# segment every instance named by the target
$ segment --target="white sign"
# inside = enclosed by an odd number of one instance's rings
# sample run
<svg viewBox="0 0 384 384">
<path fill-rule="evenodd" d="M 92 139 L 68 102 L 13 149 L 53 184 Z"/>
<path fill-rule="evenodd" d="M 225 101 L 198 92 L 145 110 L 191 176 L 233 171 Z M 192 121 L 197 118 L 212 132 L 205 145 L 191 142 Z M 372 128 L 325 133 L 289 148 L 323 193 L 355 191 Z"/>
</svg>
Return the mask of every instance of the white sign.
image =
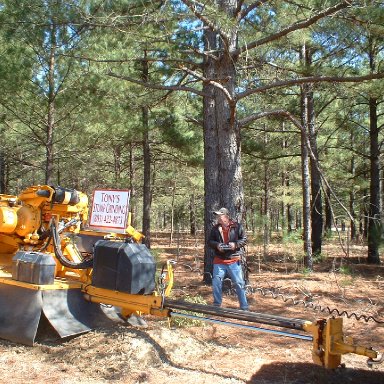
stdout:
<svg viewBox="0 0 384 384">
<path fill-rule="evenodd" d="M 127 226 L 127 222 L 129 211 L 130 190 L 94 190 L 93 199 L 89 223 L 90 227 L 101 230 L 103 229 L 107 229 L 112 232 L 120 233 L 124 233 Z"/>
</svg>

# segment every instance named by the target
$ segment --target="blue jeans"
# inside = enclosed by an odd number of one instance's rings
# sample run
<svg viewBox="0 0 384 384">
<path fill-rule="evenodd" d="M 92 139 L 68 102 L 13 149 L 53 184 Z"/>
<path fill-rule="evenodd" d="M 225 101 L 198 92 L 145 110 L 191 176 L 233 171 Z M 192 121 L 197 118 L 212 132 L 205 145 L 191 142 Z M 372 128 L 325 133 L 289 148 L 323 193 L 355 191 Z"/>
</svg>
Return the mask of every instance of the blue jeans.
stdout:
<svg viewBox="0 0 384 384">
<path fill-rule="evenodd" d="M 243 278 L 243 274 L 241 266 L 240 261 L 230 264 L 213 264 L 213 275 L 212 282 L 214 302 L 214 306 L 221 306 L 222 302 L 222 290 L 223 280 L 227 272 L 231 279 L 235 287 L 241 309 L 248 310 L 248 304 L 245 292 L 245 283 Z"/>
</svg>

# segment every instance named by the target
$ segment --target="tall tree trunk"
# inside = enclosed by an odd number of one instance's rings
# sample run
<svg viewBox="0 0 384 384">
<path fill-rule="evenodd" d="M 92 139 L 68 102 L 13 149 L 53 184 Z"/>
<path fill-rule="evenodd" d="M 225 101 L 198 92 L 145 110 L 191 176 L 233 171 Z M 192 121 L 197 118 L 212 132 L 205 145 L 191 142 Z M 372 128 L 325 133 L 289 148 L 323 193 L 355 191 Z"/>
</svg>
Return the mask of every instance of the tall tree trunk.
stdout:
<svg viewBox="0 0 384 384">
<path fill-rule="evenodd" d="M 303 229 L 304 251 L 304 266 L 311 270 L 313 269 L 312 243 L 311 238 L 311 215 L 310 192 L 310 171 L 309 158 L 306 135 L 308 124 L 307 120 L 308 116 L 307 112 L 308 108 L 307 104 L 308 102 L 307 93 L 305 84 L 303 87 L 302 85 L 301 100 L 302 124 L 304 128 L 301 133 L 301 152 L 302 174 L 303 205 Z"/>
<path fill-rule="evenodd" d="M 379 248 L 381 233 L 381 220 L 380 213 L 381 215 L 380 200 L 380 163 L 379 158 L 380 154 L 379 143 L 379 131 L 377 121 L 377 99 L 371 97 L 369 100 L 370 128 L 370 195 L 369 210 L 368 233 L 368 252 L 367 263 L 380 264 Z"/>
<path fill-rule="evenodd" d="M 112 149 L 113 149 L 114 163 L 114 173 L 115 183 L 119 183 L 121 179 L 121 172 L 122 168 L 121 159 L 121 148 L 120 144 L 116 144 Z"/>
<path fill-rule="evenodd" d="M 49 58 L 48 79 L 48 108 L 46 130 L 46 156 L 45 183 L 48 185 L 54 185 L 54 141 L 55 111 L 55 63 L 56 41 L 56 33 L 57 33 L 55 24 L 52 23 L 50 33 L 50 54 Z"/>
<path fill-rule="evenodd" d="M 368 253 L 367 262 L 373 264 L 380 264 L 379 245 L 382 234 L 380 186 L 380 147 L 379 138 L 378 115 L 378 100 L 374 97 L 370 96 L 369 98 L 370 150 L 370 193 L 368 231 Z M 375 38 L 368 38 L 368 46 L 369 68 L 371 73 L 376 72 L 377 63 L 377 59 L 380 51 L 381 45 L 376 43 Z"/>
<path fill-rule="evenodd" d="M 278 207 L 274 210 L 274 215 L 273 215 L 275 220 L 275 224 L 273 228 L 278 232 L 280 228 L 280 213 L 281 213 Z"/>
<path fill-rule="evenodd" d="M 144 167 L 143 175 L 144 173 L 143 188 L 143 211 L 142 228 L 142 232 L 145 237 L 144 240 L 144 244 L 150 249 L 150 220 L 151 198 L 151 158 L 150 147 L 149 130 L 148 113 L 148 109 L 147 105 L 142 107 L 143 129 L 143 154 L 144 162 L 143 169 Z"/>
<path fill-rule="evenodd" d="M 196 234 L 196 219 L 195 200 L 195 195 L 193 192 L 190 196 L 189 206 L 190 216 L 189 214 L 190 226 L 190 234 L 193 236 L 197 235 Z"/>
<path fill-rule="evenodd" d="M 286 226 L 286 206 L 284 202 L 282 202 L 280 207 L 281 221 L 281 230 L 283 235 L 284 235 Z M 279 227 L 278 229 L 280 229 Z"/>
<path fill-rule="evenodd" d="M 134 186 L 135 184 L 135 168 L 134 151 L 134 147 L 133 143 L 130 143 L 129 146 L 130 153 L 129 154 L 129 179 L 130 199 L 130 203 L 131 221 L 131 225 L 136 228 L 137 227 L 136 218 L 136 203 L 135 205 L 136 191 Z"/>
<path fill-rule="evenodd" d="M 349 210 L 352 217 L 350 221 L 350 229 L 351 231 L 350 236 L 351 240 L 355 240 L 357 235 L 356 222 L 355 223 L 356 218 L 355 207 L 355 194 L 354 187 L 353 183 L 350 189 L 349 198 Z M 355 158 L 354 154 L 352 154 L 350 162 L 350 172 L 352 180 L 354 180 L 356 172 Z M 351 142 L 351 148 L 354 148 L 354 144 L 355 140 L 353 130 L 351 130 L 350 140 Z"/>
<path fill-rule="evenodd" d="M 294 220 L 295 214 L 294 216 L 293 208 L 292 204 L 287 204 L 287 225 L 288 233 L 290 233 L 293 231 L 294 227 Z"/>
<path fill-rule="evenodd" d="M 255 234 L 256 230 L 256 208 L 255 210 L 254 205 L 253 201 L 251 201 L 249 209 L 249 214 L 251 229 L 252 233 Z"/>
<path fill-rule="evenodd" d="M 325 231 L 330 232 L 331 232 L 333 223 L 332 205 L 331 196 L 331 191 L 329 187 L 327 186 L 326 190 L 325 209 Z"/>
<path fill-rule="evenodd" d="M 269 169 L 269 165 L 268 161 L 264 161 L 263 167 L 264 169 L 263 191 L 264 199 L 263 198 L 264 203 L 262 215 L 264 224 L 263 227 L 263 256 L 265 260 L 268 255 L 269 246 L 270 240 L 271 220 L 270 197 L 270 184 Z M 266 128 L 264 125 L 264 146 L 267 147 L 268 143 L 268 136 L 266 132 Z"/>
<path fill-rule="evenodd" d="M 174 228 L 174 214 L 175 208 L 174 210 L 175 204 L 175 199 L 176 187 L 176 183 L 174 180 L 172 187 L 172 191 L 171 208 L 171 220 L 170 239 L 170 246 L 173 242 Z"/>
<path fill-rule="evenodd" d="M 303 229 L 304 251 L 305 256 L 304 261 L 304 265 L 308 268 L 312 270 L 313 264 L 312 252 L 311 237 L 311 222 L 310 215 L 311 211 L 310 202 L 310 179 L 308 150 L 306 145 L 306 141 L 302 139 L 301 149 L 302 151 L 301 160 L 302 158 L 302 178 L 303 200 Z"/>
<path fill-rule="evenodd" d="M 263 203 L 264 201 L 263 212 L 263 223 L 264 221 L 263 230 L 263 256 L 265 260 L 268 255 L 270 239 L 271 218 L 270 205 L 270 185 L 269 170 L 269 166 L 268 162 L 264 162 L 264 181 L 263 186 L 264 196 Z"/>
<path fill-rule="evenodd" d="M 143 209 L 142 232 L 144 235 L 144 243 L 149 249 L 151 245 L 150 240 L 150 221 L 151 199 L 151 153 L 150 149 L 149 126 L 149 109 L 147 105 L 143 105 L 142 108 L 143 139 L 143 152 L 144 162 L 143 169 L 144 167 L 143 194 Z M 146 59 L 146 51 L 144 54 L 144 58 L 142 61 L 142 73 L 143 81 L 148 82 L 149 75 L 148 62 Z"/>
<path fill-rule="evenodd" d="M 363 207 L 361 211 L 360 216 L 362 216 L 362 218 L 360 221 L 360 232 L 362 236 L 362 237 L 365 241 L 368 237 L 368 226 L 369 208 L 368 210 L 369 202 L 369 198 L 367 189 L 363 189 Z M 364 178 L 366 181 L 367 179 L 366 174 Z"/>
<path fill-rule="evenodd" d="M 308 125 L 309 139 L 311 146 L 311 150 L 317 160 L 310 158 L 311 184 L 311 226 L 312 252 L 315 254 L 321 254 L 323 228 L 322 200 L 321 183 L 321 177 L 316 163 L 318 160 L 317 141 L 316 136 L 314 118 L 313 93 L 311 90 L 308 95 Z"/>
<path fill-rule="evenodd" d="M 204 213 L 205 243 L 207 244 L 210 232 L 215 219 L 212 212 L 222 206 L 228 208 L 233 218 L 241 220 L 244 208 L 243 184 L 240 161 L 241 156 L 240 139 L 240 130 L 235 113 L 236 107 L 234 99 L 236 80 L 236 72 L 235 68 L 237 57 L 231 56 L 230 52 L 237 46 L 237 31 L 232 32 L 228 39 L 224 41 L 224 37 L 207 25 L 204 31 L 204 39 L 205 51 L 213 52 L 211 56 L 205 55 L 203 66 L 204 78 L 211 80 L 203 82 L 204 99 L 203 104 L 204 148 L 204 164 L 205 200 Z M 206 244 L 204 259 L 204 281 L 210 284 L 213 265 L 213 252 Z M 237 1 L 229 1 L 219 0 L 217 2 L 222 10 L 230 16 L 234 14 L 237 6 Z M 212 57 L 215 51 L 216 57 Z M 219 83 L 224 89 L 220 88 Z M 211 82 L 215 81 L 216 85 Z"/>
<path fill-rule="evenodd" d="M 355 203 L 355 195 L 354 191 L 350 191 L 349 196 L 349 210 L 352 218 L 350 221 L 350 238 L 351 240 L 355 240 L 357 236 L 356 223 Z"/>
<path fill-rule="evenodd" d="M 295 220 L 295 216 L 292 203 L 291 205 L 289 202 L 287 205 L 287 227 L 288 233 L 291 233 L 295 227 L 296 230 L 297 226 L 294 224 Z M 290 182 L 289 174 L 287 174 L 285 182 L 286 184 L 286 186 L 289 190 Z M 289 197 L 291 194 L 291 192 L 289 192 Z"/>
<path fill-rule="evenodd" d="M 301 212 L 300 210 L 296 210 L 295 219 L 296 225 L 296 229 L 302 229 L 302 217 Z"/>
<path fill-rule="evenodd" d="M 321 252 L 323 227 L 322 206 L 321 184 L 321 180 L 317 165 L 318 158 L 317 141 L 317 135 L 315 127 L 315 117 L 313 91 L 313 84 L 307 84 L 303 86 L 306 101 L 305 105 L 306 113 L 306 124 L 311 150 L 315 158 L 316 159 L 310 158 L 310 176 L 311 190 L 311 228 L 312 250 L 313 254 L 320 254 Z M 312 50 L 304 44 L 302 50 L 302 58 L 304 66 L 310 71 L 312 64 Z"/>
<path fill-rule="evenodd" d="M 383 227 L 384 219 L 384 177 L 384 171 L 383 167 L 381 167 L 380 172 L 380 204 L 381 202 L 380 208 L 381 206 L 380 213 L 380 219 L 382 231 L 382 235 L 384 238 L 384 225 Z"/>
<path fill-rule="evenodd" d="M 144 243 L 149 249 L 151 246 L 151 181 L 151 149 L 149 141 L 149 134 L 148 111 L 148 107 L 144 106 L 142 109 L 143 126 L 144 130 L 143 133 L 143 143 L 144 165 L 143 196 L 143 227 L 142 231 L 144 236 Z"/>
<path fill-rule="evenodd" d="M 289 184 L 289 175 L 285 164 L 283 164 L 282 177 L 281 181 L 282 185 L 283 193 L 283 200 L 281 203 L 281 226 L 283 237 L 286 229 L 287 213 L 286 208 L 285 199 L 288 194 L 287 192 L 287 188 Z M 288 142 L 286 138 L 284 138 L 283 141 L 282 145 L 283 151 L 286 151 L 288 147 Z M 283 122 L 282 127 L 282 131 L 286 130 L 285 129 L 285 125 Z"/>
</svg>

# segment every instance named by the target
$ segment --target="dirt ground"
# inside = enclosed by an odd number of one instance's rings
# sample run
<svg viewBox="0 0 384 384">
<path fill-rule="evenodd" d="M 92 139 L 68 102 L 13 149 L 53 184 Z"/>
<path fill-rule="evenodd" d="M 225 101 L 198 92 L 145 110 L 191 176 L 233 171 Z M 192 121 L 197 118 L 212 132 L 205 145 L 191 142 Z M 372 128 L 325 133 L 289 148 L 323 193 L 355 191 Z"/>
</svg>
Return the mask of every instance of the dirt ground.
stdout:
<svg viewBox="0 0 384 384">
<path fill-rule="evenodd" d="M 252 326 L 266 328 L 276 333 L 249 330 L 238 327 L 205 322 L 195 325 L 187 321 L 182 324 L 151 316 L 144 316 L 147 327 L 135 327 L 119 322 L 67 340 L 41 340 L 32 348 L 0 339 L 0 383 L 16 384 L 21 383 L 73 384 L 129 383 L 238 384 L 242 383 L 279 384 L 333 383 L 338 384 L 351 383 L 384 384 L 384 364 L 367 367 L 367 357 L 354 354 L 342 355 L 343 366 L 332 371 L 313 364 L 310 341 L 287 337 L 276 332 L 297 332 L 287 329 L 258 324 Z M 269 257 L 262 257 L 263 249 L 258 246 L 249 246 L 247 250 L 248 263 L 251 271 L 248 295 L 251 311 L 314 321 L 329 317 L 333 308 L 343 313 L 345 335 L 353 337 L 356 344 L 384 352 L 384 266 L 371 266 L 363 263 L 366 250 L 363 246 L 350 247 L 348 258 L 342 258 L 340 247 L 324 246 L 324 259 L 315 265 L 312 274 L 303 270 L 300 259 L 295 256 L 301 254 L 300 245 L 269 246 Z M 212 304 L 211 288 L 202 282 L 203 250 L 195 239 L 177 238 L 170 246 L 168 238 L 153 238 L 153 252 L 159 260 L 172 259 L 177 261 L 175 268 L 175 284 L 171 297 L 176 299 L 189 297 Z M 238 308 L 237 298 L 229 292 L 224 298 L 225 307 Z M 368 321 L 355 319 L 363 314 Z"/>
</svg>

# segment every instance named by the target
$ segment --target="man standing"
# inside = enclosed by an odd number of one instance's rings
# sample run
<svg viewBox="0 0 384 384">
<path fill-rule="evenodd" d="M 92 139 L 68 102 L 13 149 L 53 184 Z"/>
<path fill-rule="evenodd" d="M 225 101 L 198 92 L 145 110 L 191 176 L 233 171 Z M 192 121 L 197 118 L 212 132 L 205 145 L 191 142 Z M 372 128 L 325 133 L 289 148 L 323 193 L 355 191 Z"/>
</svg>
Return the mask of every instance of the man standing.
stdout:
<svg viewBox="0 0 384 384">
<path fill-rule="evenodd" d="M 235 287 L 241 310 L 248 310 L 248 304 L 245 292 L 245 283 L 241 263 L 241 257 L 244 252 L 243 248 L 247 241 L 245 232 L 240 224 L 230 218 L 229 211 L 225 207 L 213 213 L 217 216 L 217 224 L 212 228 L 209 239 L 209 246 L 215 250 L 215 255 L 213 263 L 213 275 L 212 279 L 214 306 L 221 306 L 222 302 L 222 292 L 223 280 L 227 272 L 230 277 Z"/>
</svg>

